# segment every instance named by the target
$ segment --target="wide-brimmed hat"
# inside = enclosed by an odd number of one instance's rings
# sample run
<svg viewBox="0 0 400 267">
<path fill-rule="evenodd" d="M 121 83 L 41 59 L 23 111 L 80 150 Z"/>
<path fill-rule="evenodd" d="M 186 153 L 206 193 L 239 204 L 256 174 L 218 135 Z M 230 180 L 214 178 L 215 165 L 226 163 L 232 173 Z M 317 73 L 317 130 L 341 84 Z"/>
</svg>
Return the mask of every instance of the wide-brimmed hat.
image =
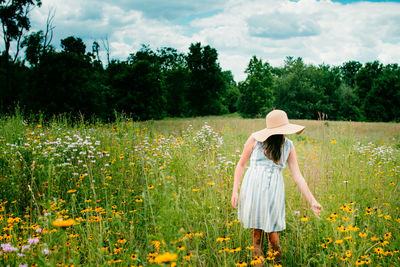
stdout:
<svg viewBox="0 0 400 267">
<path fill-rule="evenodd" d="M 289 121 L 286 112 L 281 110 L 274 110 L 267 114 L 266 119 L 266 128 L 257 132 L 253 133 L 254 138 L 258 141 L 263 142 L 269 137 L 273 135 L 282 134 L 292 134 L 296 133 L 299 134 L 303 131 L 305 127 L 300 125 L 294 124 L 289 123 Z"/>
</svg>

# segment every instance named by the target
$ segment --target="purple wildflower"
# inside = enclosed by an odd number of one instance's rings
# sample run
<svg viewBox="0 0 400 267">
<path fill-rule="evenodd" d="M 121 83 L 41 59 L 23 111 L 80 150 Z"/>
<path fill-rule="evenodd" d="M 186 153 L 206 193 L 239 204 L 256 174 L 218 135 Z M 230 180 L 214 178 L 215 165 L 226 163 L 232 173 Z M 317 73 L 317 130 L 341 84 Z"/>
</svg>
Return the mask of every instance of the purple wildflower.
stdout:
<svg viewBox="0 0 400 267">
<path fill-rule="evenodd" d="M 18 249 L 12 246 L 8 243 L 4 243 L 0 245 L 2 246 L 1 247 L 4 252 L 10 252 L 17 251 Z"/>
<path fill-rule="evenodd" d="M 30 245 L 23 245 L 21 248 L 21 252 L 22 252 L 27 249 L 30 249 Z"/>
<path fill-rule="evenodd" d="M 46 248 L 43 249 L 43 254 L 48 255 L 50 254 L 50 251 Z"/>
<path fill-rule="evenodd" d="M 29 238 L 28 241 L 29 245 L 36 244 L 39 242 L 39 238 Z"/>
</svg>

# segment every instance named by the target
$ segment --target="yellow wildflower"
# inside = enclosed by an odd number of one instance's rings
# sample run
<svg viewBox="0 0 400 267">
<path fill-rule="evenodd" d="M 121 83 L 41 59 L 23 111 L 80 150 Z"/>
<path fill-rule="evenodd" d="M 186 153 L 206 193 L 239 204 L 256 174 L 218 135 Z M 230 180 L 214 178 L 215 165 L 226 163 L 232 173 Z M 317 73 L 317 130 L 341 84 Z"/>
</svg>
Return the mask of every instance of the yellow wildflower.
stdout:
<svg viewBox="0 0 400 267">
<path fill-rule="evenodd" d="M 176 260 L 178 256 L 177 254 L 172 254 L 168 252 L 164 252 L 166 253 L 159 255 L 155 257 L 154 262 L 157 263 L 166 263 L 174 261 L 176 261 Z"/>
<path fill-rule="evenodd" d="M 69 227 L 76 224 L 75 220 L 71 219 L 67 219 L 69 220 L 57 220 L 52 222 L 52 225 L 58 227 Z"/>
</svg>

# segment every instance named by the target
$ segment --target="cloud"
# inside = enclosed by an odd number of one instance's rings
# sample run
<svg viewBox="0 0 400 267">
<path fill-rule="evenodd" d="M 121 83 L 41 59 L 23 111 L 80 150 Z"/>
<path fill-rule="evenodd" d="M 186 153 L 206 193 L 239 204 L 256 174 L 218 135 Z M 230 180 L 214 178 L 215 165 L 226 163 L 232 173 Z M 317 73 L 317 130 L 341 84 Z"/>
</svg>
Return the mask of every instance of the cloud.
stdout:
<svg viewBox="0 0 400 267">
<path fill-rule="evenodd" d="M 385 64 L 400 61 L 400 3 L 390 2 L 360 2 L 343 4 L 326 0 L 301 0 L 297 1 L 281 0 L 210 0 L 198 1 L 176 0 L 167 1 L 161 0 L 118 0 L 114 1 L 96 0 L 45 0 L 41 8 L 37 8 L 31 13 L 32 30 L 36 31 L 45 28 L 45 22 L 49 8 L 56 8 L 54 44 L 59 47 L 60 40 L 71 35 L 83 38 L 89 50 L 94 39 L 102 45 L 101 39 L 108 37 L 111 47 L 111 57 L 124 60 L 144 44 L 149 44 L 152 49 L 169 46 L 186 53 L 191 43 L 200 42 L 204 45 L 209 45 L 217 49 L 222 68 L 232 70 L 236 80 L 242 80 L 247 76 L 243 73 L 253 55 L 260 57 L 275 66 L 282 65 L 286 56 L 302 57 L 306 63 L 339 65 L 348 60 L 357 60 L 363 63 L 379 59 Z M 100 47 L 100 53 L 104 59 L 104 48 Z"/>
<path fill-rule="evenodd" d="M 224 0 L 206 0 L 198 1 L 176 0 L 163 1 L 157 0 L 127 0 L 123 1 L 116 1 L 113 3 L 117 6 L 120 2 L 124 7 L 136 10 L 142 11 L 146 17 L 154 19 L 161 19 L 173 20 L 181 17 L 188 16 L 195 14 L 206 13 L 218 9 L 223 8 L 225 3 L 228 1 Z"/>
<path fill-rule="evenodd" d="M 283 13 L 275 12 L 277 13 L 269 14 L 256 15 L 247 19 L 249 30 L 249 34 L 252 36 L 265 38 L 278 39 L 285 39 L 297 37 L 308 36 L 314 36 L 320 34 L 320 28 L 318 24 L 313 20 L 308 18 L 303 15 L 299 15 L 291 13 Z"/>
</svg>

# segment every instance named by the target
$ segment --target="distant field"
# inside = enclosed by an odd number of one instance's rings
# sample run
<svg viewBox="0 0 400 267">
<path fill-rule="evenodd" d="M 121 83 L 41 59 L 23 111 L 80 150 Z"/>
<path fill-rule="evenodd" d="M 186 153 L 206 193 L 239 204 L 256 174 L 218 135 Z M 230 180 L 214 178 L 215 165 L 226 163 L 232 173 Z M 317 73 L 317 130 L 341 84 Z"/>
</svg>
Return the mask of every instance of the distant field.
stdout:
<svg viewBox="0 0 400 267">
<path fill-rule="evenodd" d="M 265 119 L 244 119 L 232 117 L 209 117 L 140 122 L 121 119 L 113 124 L 71 124 L 61 120 L 33 123 L 28 123 L 18 116 L 0 118 L 0 265 L 17 266 L 21 264 L 45 266 L 96 266 L 100 265 L 137 266 L 179 265 L 196 266 L 244 266 L 252 264 L 250 233 L 236 219 L 236 211 L 230 205 L 234 169 L 246 140 L 251 133 L 265 127 Z M 323 208 L 321 218 L 314 216 L 292 180 L 287 169 L 284 173 L 286 192 L 286 213 L 287 229 L 280 234 L 284 266 L 396 266 L 400 264 L 400 209 L 399 185 L 400 169 L 400 124 L 293 120 L 290 122 L 305 125 L 307 129 L 300 135 L 287 136 L 294 141 L 303 174 Z"/>
</svg>

